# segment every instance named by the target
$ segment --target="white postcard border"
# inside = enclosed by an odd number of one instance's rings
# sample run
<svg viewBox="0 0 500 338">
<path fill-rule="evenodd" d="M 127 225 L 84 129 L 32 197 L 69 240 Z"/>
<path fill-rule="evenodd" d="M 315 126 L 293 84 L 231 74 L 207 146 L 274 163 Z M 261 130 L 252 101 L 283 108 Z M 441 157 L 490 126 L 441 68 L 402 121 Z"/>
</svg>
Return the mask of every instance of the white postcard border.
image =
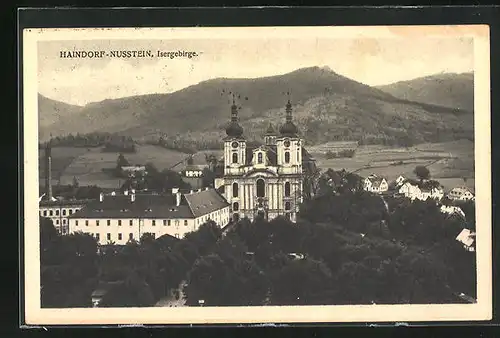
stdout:
<svg viewBox="0 0 500 338">
<path fill-rule="evenodd" d="M 169 28 L 100 28 L 24 29 L 23 37 L 24 167 L 24 284 L 25 322 L 29 325 L 115 324 L 184 324 L 231 323 L 354 322 L 394 322 L 487 320 L 492 318 L 492 284 L 491 155 L 490 132 L 490 69 L 489 27 L 485 25 L 460 25 L 456 26 L 423 26 L 305 27 Z M 51 40 L 120 39 L 160 39 L 259 38 L 281 38 L 303 36 L 325 36 L 339 38 L 366 37 L 379 37 L 396 38 L 400 35 L 413 35 L 423 36 L 470 36 L 474 38 L 475 161 L 477 244 L 477 256 L 478 300 L 476 304 L 451 305 L 378 305 L 237 307 L 133 308 L 107 309 L 101 308 L 69 309 L 41 309 L 40 304 L 40 274 L 38 198 L 39 194 L 38 169 L 37 42 Z"/>
</svg>

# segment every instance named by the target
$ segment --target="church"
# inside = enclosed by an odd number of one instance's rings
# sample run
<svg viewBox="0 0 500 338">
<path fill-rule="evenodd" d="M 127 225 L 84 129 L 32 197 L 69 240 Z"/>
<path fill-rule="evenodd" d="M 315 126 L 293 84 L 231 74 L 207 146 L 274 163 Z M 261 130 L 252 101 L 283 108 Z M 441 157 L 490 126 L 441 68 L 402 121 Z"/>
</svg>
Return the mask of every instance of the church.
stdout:
<svg viewBox="0 0 500 338">
<path fill-rule="evenodd" d="M 235 221 L 242 218 L 253 220 L 258 216 L 268 220 L 281 216 L 288 217 L 292 222 L 296 222 L 299 206 L 304 198 L 304 178 L 307 170 L 314 166 L 314 160 L 305 149 L 303 140 L 299 137 L 299 130 L 293 121 L 292 106 L 289 99 L 286 105 L 286 120 L 276 133 L 271 123 L 264 135 L 264 144 L 258 145 L 249 145 L 244 135 L 244 130 L 239 123 L 238 110 L 233 98 L 233 103 L 231 107 L 231 120 L 226 129 L 226 136 L 223 140 L 224 146 L 222 177 L 215 178 L 215 188 L 221 192 L 231 206 L 232 218 Z"/>
</svg>

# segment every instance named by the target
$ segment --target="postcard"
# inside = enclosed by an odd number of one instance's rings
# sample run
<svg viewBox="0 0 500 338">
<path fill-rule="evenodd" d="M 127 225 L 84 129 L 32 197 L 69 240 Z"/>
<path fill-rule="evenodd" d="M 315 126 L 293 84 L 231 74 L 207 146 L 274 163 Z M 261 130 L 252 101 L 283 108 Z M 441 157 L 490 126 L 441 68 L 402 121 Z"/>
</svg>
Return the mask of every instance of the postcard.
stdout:
<svg viewBox="0 0 500 338">
<path fill-rule="evenodd" d="M 24 142 L 24 306 L 27 325 L 114 324 L 168 324 L 469 321 L 492 319 L 492 259 L 489 30 L 487 25 L 451 26 L 248 27 L 24 29 L 22 50 Z"/>
</svg>

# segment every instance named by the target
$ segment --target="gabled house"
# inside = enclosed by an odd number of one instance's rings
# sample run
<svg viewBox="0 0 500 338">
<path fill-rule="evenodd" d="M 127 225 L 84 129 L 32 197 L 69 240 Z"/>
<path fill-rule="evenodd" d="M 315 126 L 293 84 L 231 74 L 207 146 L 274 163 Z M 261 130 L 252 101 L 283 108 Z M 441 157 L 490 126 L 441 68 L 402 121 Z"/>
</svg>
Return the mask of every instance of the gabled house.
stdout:
<svg viewBox="0 0 500 338">
<path fill-rule="evenodd" d="M 430 199 L 441 200 L 444 196 L 444 191 L 440 184 L 436 181 L 424 181 L 420 182 L 415 180 L 407 179 L 401 186 L 398 190 L 399 193 L 412 200 L 418 199 L 424 201 Z"/>
<path fill-rule="evenodd" d="M 397 179 L 396 177 L 395 184 L 398 188 L 399 187 L 403 185 L 407 179 L 404 176 L 400 175 L 400 177 L 399 175 Z"/>
<path fill-rule="evenodd" d="M 474 200 L 475 196 L 472 190 L 466 187 L 455 187 L 448 192 L 447 197 L 452 200 L 457 200 L 461 201 Z"/>
<path fill-rule="evenodd" d="M 363 189 L 366 191 L 377 193 L 386 192 L 388 189 L 388 184 L 386 179 L 382 177 L 379 177 L 375 175 L 371 175 L 364 179 L 363 184 Z"/>
<path fill-rule="evenodd" d="M 463 244 L 464 249 L 471 252 L 475 251 L 475 238 L 476 234 L 472 231 L 464 228 L 456 238 L 456 240 Z"/>
<path fill-rule="evenodd" d="M 440 210 L 443 213 L 447 214 L 451 216 L 456 215 L 460 216 L 463 218 L 467 217 L 466 216 L 464 212 L 460 207 L 449 205 L 441 205 Z"/>
</svg>

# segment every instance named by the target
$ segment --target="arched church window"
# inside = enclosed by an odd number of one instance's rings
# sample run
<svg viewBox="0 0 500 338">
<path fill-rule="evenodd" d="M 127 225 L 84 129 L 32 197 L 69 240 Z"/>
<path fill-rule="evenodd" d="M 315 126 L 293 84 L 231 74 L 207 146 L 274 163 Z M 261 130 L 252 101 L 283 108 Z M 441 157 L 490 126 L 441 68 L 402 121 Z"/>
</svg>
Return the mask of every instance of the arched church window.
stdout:
<svg viewBox="0 0 500 338">
<path fill-rule="evenodd" d="M 285 202 L 285 210 L 291 210 L 291 203 L 289 202 Z"/>
<path fill-rule="evenodd" d="M 238 155 L 237 153 L 233 153 L 232 156 L 232 163 L 238 163 Z"/>
<path fill-rule="evenodd" d="M 232 188 L 233 192 L 233 197 L 238 197 L 239 195 L 239 190 L 238 183 L 235 182 L 235 184 L 234 182 Z"/>
<path fill-rule="evenodd" d="M 257 197 L 265 197 L 265 183 L 263 179 L 258 179 L 256 183 L 257 187 Z"/>
<path fill-rule="evenodd" d="M 233 205 L 233 211 L 238 211 L 239 209 L 239 204 L 238 202 L 234 202 Z"/>
<path fill-rule="evenodd" d="M 285 197 L 289 197 L 290 195 L 291 187 L 290 182 L 286 182 L 284 187 L 284 191 Z"/>
<path fill-rule="evenodd" d="M 284 156 L 285 160 L 285 163 L 290 163 L 290 152 L 286 151 L 288 152 L 285 152 Z"/>
<path fill-rule="evenodd" d="M 260 151 L 257 155 L 257 162 L 260 164 L 264 163 L 263 162 L 263 155 Z"/>
</svg>

